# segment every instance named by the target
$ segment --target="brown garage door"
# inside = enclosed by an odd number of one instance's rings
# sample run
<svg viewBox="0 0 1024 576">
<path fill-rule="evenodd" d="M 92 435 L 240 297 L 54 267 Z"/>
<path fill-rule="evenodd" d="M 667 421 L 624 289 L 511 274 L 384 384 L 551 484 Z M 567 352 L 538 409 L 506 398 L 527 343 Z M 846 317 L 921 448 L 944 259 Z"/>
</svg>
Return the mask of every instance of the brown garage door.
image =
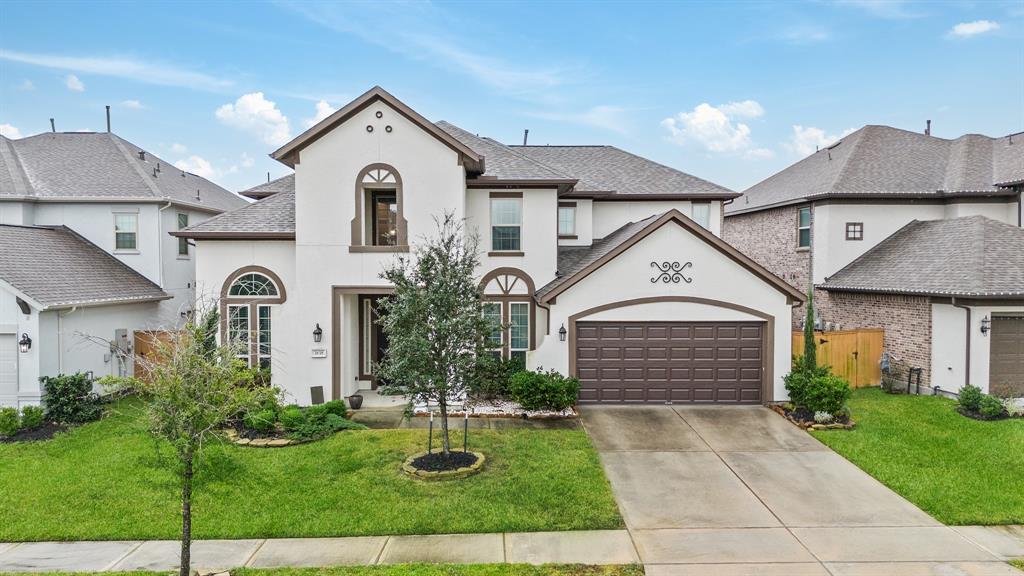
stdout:
<svg viewBox="0 0 1024 576">
<path fill-rule="evenodd" d="M 993 316 L 991 326 L 990 367 L 990 392 L 994 395 L 1001 396 L 1024 397 L 1024 317 L 1003 317 Z"/>
<path fill-rule="evenodd" d="M 578 322 L 576 326 L 576 372 L 580 382 L 580 403 L 692 403 L 755 404 L 761 402 L 764 373 L 763 322 Z"/>
</svg>

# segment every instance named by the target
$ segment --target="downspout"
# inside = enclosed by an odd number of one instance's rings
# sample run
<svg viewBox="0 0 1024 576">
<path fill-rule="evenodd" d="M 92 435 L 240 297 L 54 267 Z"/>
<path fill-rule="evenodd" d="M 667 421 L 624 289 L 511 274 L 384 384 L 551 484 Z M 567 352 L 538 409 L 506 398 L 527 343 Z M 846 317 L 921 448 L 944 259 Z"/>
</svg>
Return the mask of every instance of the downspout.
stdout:
<svg viewBox="0 0 1024 576">
<path fill-rule="evenodd" d="M 164 281 L 164 268 L 165 264 L 163 256 L 163 228 L 162 212 L 172 206 L 172 202 L 168 200 L 167 204 L 158 210 L 158 256 L 159 260 L 158 275 L 158 284 L 161 288 L 165 288 Z"/>
<path fill-rule="evenodd" d="M 965 310 L 966 314 L 966 319 L 965 334 L 966 344 L 965 365 L 964 384 L 965 386 L 970 384 L 971 350 L 971 323 L 972 313 L 971 308 L 957 303 L 956 297 L 952 297 L 952 306 Z"/>
</svg>

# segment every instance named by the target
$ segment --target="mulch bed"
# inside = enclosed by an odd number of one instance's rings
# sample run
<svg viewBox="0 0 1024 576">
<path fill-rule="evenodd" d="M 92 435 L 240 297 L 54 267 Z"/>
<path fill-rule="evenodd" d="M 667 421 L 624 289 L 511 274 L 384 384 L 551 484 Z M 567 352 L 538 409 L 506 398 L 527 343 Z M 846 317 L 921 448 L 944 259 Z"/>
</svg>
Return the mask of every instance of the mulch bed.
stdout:
<svg viewBox="0 0 1024 576">
<path fill-rule="evenodd" d="M 277 429 L 271 432 L 263 432 L 245 427 L 244 423 L 239 419 L 231 423 L 230 428 L 234 430 L 239 438 L 253 440 L 264 439 L 269 440 L 290 439 L 287 432 Z"/>
<path fill-rule="evenodd" d="M 769 406 L 775 411 L 797 426 L 807 429 L 853 429 L 856 423 L 846 415 L 842 415 L 838 417 L 831 422 L 826 424 L 817 423 L 814 419 L 814 413 L 803 407 L 788 408 L 787 406 L 776 404 Z"/>
<path fill-rule="evenodd" d="M 1005 411 L 1001 414 L 997 416 L 991 417 L 983 415 L 979 412 L 971 411 L 958 406 L 956 410 L 958 413 L 966 417 L 981 421 L 997 421 L 1011 418 L 1011 416 Z"/>
<path fill-rule="evenodd" d="M 55 435 L 68 429 L 66 425 L 51 423 L 46 423 L 36 428 L 28 430 L 22 430 L 12 436 L 0 438 L 0 443 L 8 443 L 27 442 L 49 440 Z"/>
<path fill-rule="evenodd" d="M 412 464 L 416 469 L 432 472 L 450 471 L 472 466 L 478 460 L 477 456 L 471 452 L 449 452 L 448 457 L 441 452 L 435 452 L 420 457 L 413 460 Z"/>
</svg>

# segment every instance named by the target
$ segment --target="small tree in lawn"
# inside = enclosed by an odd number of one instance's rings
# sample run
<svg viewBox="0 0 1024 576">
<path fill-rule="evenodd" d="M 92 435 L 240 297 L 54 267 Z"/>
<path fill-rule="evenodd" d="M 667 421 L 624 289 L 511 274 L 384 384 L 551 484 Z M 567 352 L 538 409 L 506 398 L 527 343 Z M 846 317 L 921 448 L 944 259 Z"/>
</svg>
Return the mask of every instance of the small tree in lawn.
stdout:
<svg viewBox="0 0 1024 576">
<path fill-rule="evenodd" d="M 474 273 L 478 265 L 478 240 L 475 235 L 465 233 L 462 224 L 450 213 L 437 220 L 437 235 L 418 246 L 411 258 L 401 257 L 380 275 L 395 286 L 394 295 L 381 301 L 380 321 L 389 343 L 388 352 L 379 369 L 389 391 L 437 404 L 440 409 L 443 453 L 446 458 L 451 453 L 447 416 L 449 401 L 463 396 L 486 356 L 486 340 L 493 327 L 482 315 L 481 296 Z"/>
<path fill-rule="evenodd" d="M 815 319 L 813 300 L 813 287 L 808 289 L 807 309 L 804 330 L 804 367 L 810 370 L 817 366 L 816 355 L 816 339 L 814 331 Z"/>
<path fill-rule="evenodd" d="M 158 439 L 170 443 L 176 456 L 174 461 L 180 478 L 182 527 L 179 576 L 189 576 L 190 569 L 193 481 L 199 457 L 205 445 L 218 437 L 218 433 L 231 418 L 273 396 L 273 390 L 252 386 L 253 373 L 237 360 L 237 345 L 217 345 L 213 336 L 216 330 L 215 310 L 197 314 L 182 330 L 171 332 L 169 338 L 157 340 L 155 353 L 148 359 L 140 359 L 148 375 L 146 380 L 137 384 L 146 404 L 145 409 L 151 433 Z"/>
</svg>

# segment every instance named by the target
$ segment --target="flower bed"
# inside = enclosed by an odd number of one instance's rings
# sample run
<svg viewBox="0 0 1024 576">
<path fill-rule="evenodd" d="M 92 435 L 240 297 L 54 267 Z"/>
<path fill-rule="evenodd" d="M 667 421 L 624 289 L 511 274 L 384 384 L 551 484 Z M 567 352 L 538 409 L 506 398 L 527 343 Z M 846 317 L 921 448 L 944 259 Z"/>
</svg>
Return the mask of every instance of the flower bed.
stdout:
<svg viewBox="0 0 1024 576">
<path fill-rule="evenodd" d="M 794 424 L 802 428 L 819 430 L 830 429 L 845 429 L 849 430 L 855 428 L 855 422 L 850 418 L 848 414 L 841 414 L 830 422 L 817 422 L 814 417 L 814 413 L 802 407 L 795 407 L 789 404 L 771 404 L 770 408 L 781 415 Z"/>
<path fill-rule="evenodd" d="M 282 447 L 317 440 L 342 430 L 358 429 L 363 430 L 365 426 L 348 419 L 349 413 L 343 401 L 337 400 L 304 408 L 296 405 L 282 407 L 274 403 L 259 410 L 249 412 L 231 422 L 231 427 L 225 430 L 225 436 L 236 445 L 258 447 Z"/>
<path fill-rule="evenodd" d="M 561 410 L 527 410 L 514 401 L 501 399 L 472 399 L 462 405 L 449 407 L 449 416 L 456 417 L 464 417 L 468 409 L 470 418 L 479 417 L 502 418 L 547 419 L 562 419 L 579 417 L 577 413 L 572 406 Z M 418 404 L 413 408 L 413 416 L 425 417 L 438 410 L 435 405 Z"/>
</svg>

